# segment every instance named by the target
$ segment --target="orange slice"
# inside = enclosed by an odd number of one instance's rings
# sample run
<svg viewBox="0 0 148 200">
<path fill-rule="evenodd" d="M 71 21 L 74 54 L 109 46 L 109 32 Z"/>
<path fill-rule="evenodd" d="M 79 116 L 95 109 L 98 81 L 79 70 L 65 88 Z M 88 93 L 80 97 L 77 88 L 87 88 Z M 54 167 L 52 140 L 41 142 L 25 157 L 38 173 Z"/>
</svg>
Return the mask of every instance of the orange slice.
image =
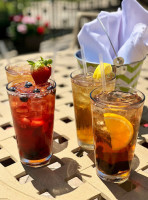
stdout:
<svg viewBox="0 0 148 200">
<path fill-rule="evenodd" d="M 112 113 L 104 113 L 104 117 L 105 123 L 109 133 L 110 133 L 111 140 L 112 150 L 116 151 L 120 150 L 124 148 L 128 145 L 132 138 L 133 134 L 133 127 L 131 123 L 124 117 L 120 115 Z"/>
</svg>

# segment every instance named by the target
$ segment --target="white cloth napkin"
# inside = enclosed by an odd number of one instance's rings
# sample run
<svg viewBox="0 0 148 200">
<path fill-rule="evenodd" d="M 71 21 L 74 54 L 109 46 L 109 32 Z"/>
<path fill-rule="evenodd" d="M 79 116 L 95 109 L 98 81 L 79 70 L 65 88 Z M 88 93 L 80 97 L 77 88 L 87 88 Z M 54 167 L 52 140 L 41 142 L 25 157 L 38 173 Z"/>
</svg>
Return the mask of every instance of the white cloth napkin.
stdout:
<svg viewBox="0 0 148 200">
<path fill-rule="evenodd" d="M 133 62 L 142 60 L 148 53 L 148 11 L 141 6 L 136 0 L 122 0 L 122 9 L 119 9 L 115 12 L 108 12 L 102 11 L 98 16 L 104 25 L 116 51 L 118 56 L 124 57 L 124 64 L 129 64 Z M 113 59 L 115 58 L 115 54 L 109 41 L 109 40 L 100 23 L 97 19 L 96 19 L 88 23 L 84 24 L 78 35 L 78 39 L 80 46 L 83 46 L 85 57 L 88 62 L 92 62 L 99 63 L 99 53 L 103 54 L 103 61 L 107 63 L 113 64 Z"/>
</svg>

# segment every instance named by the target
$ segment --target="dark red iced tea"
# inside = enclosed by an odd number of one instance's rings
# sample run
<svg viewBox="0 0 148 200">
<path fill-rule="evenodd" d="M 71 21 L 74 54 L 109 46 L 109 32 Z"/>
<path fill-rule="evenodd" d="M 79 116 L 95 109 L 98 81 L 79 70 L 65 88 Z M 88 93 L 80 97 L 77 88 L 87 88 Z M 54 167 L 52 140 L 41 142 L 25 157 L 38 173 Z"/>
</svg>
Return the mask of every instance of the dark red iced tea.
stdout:
<svg viewBox="0 0 148 200">
<path fill-rule="evenodd" d="M 18 80 L 8 83 L 7 88 L 9 99 L 13 120 L 16 135 L 18 146 L 20 156 L 22 163 L 30 165 L 37 167 L 37 166 L 41 166 L 46 163 L 48 163 L 52 153 L 52 148 L 53 126 L 54 118 L 55 96 L 55 82 L 51 80 L 46 84 L 37 86 L 33 83 L 27 82 L 20 82 Z"/>
</svg>

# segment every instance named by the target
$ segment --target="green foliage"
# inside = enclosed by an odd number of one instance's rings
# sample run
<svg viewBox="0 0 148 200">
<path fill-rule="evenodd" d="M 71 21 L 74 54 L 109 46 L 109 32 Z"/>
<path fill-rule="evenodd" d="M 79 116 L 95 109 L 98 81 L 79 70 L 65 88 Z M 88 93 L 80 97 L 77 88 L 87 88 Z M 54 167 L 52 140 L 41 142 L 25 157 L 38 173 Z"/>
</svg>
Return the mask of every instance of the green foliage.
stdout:
<svg viewBox="0 0 148 200">
<path fill-rule="evenodd" d="M 47 66 L 52 64 L 52 59 L 47 60 L 42 57 L 40 57 L 41 59 L 35 62 L 33 61 L 27 60 L 27 62 L 31 65 L 32 69 L 37 69 L 41 67 Z"/>
</svg>

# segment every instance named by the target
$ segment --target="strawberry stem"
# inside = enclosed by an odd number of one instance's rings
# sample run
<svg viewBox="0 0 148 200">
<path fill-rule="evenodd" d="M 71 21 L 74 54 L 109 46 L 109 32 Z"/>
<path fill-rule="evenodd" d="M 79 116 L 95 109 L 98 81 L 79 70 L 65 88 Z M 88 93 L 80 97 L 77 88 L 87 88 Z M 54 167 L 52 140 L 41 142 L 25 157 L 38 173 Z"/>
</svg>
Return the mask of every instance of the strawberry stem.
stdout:
<svg viewBox="0 0 148 200">
<path fill-rule="evenodd" d="M 32 61 L 27 60 L 30 65 L 34 66 L 36 64 Z"/>
<path fill-rule="evenodd" d="M 46 60 L 42 58 L 44 57 L 40 57 L 41 59 L 36 62 L 35 62 L 28 60 L 27 61 L 33 68 L 35 68 L 33 67 L 38 68 L 43 66 L 47 66 L 52 64 L 52 59 Z"/>
</svg>

